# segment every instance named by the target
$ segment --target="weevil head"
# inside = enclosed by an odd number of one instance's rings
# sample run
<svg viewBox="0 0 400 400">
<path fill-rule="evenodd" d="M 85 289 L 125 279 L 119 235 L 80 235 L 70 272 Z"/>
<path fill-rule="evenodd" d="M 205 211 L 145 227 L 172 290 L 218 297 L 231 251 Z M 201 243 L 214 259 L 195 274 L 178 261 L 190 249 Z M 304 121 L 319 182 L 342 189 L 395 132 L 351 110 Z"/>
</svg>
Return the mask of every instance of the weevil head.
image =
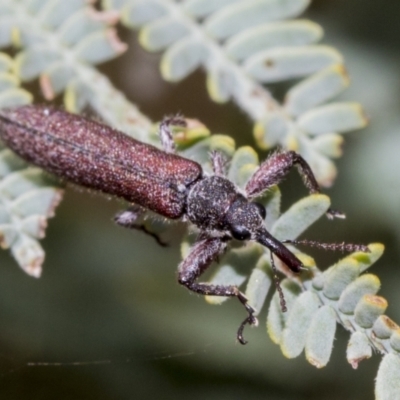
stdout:
<svg viewBox="0 0 400 400">
<path fill-rule="evenodd" d="M 236 239 L 241 240 L 256 239 L 256 234 L 263 225 L 265 217 L 265 207 L 258 203 L 251 203 L 242 195 L 234 184 L 229 180 L 223 177 L 217 176 L 206 177 L 196 183 L 191 189 L 188 195 L 187 202 L 187 215 L 190 221 L 200 228 L 201 230 L 231 236 Z"/>
<path fill-rule="evenodd" d="M 226 222 L 232 237 L 238 240 L 249 240 L 251 239 L 256 240 L 260 231 L 263 227 L 266 214 L 265 208 L 262 204 L 255 202 L 248 202 L 248 200 L 239 194 L 236 199 L 231 205 L 226 215 Z"/>
</svg>

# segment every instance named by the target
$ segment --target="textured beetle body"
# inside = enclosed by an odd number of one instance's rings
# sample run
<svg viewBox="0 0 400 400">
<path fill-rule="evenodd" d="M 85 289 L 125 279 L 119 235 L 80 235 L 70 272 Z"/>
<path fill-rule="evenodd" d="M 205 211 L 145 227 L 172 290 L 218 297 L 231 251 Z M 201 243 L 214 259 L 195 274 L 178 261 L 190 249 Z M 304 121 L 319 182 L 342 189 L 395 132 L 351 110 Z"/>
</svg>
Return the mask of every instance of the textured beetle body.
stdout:
<svg viewBox="0 0 400 400">
<path fill-rule="evenodd" d="M 105 125 L 49 107 L 39 106 L 27 106 L 0 111 L 0 137 L 8 146 L 24 159 L 60 177 L 77 184 L 123 198 L 130 202 L 138 204 L 168 218 L 175 219 L 182 217 L 185 211 L 188 188 L 202 176 L 202 169 L 199 164 L 175 154 L 164 152 L 155 147 L 138 141 Z"/>
<path fill-rule="evenodd" d="M 212 156 L 214 175 L 206 176 L 198 163 L 174 154 L 175 148 L 170 128 L 171 124 L 184 125 L 184 120 L 177 118 L 165 119 L 160 126 L 160 136 L 164 151 L 133 139 L 105 125 L 53 108 L 41 106 L 23 106 L 12 109 L 0 110 L 0 139 L 23 158 L 68 181 L 126 199 L 133 204 L 126 210 L 116 216 L 115 221 L 123 226 L 142 230 L 152 235 L 162 244 L 159 238 L 137 221 L 147 208 L 165 217 L 173 219 L 189 219 L 201 232 L 187 257 L 179 264 L 178 281 L 192 291 L 204 295 L 237 297 L 244 306 L 248 314 L 240 326 L 237 335 L 239 342 L 245 344 L 243 329 L 246 324 L 257 325 L 255 310 L 249 305 L 245 296 L 235 285 L 216 285 L 204 282 L 197 282 L 197 278 L 224 253 L 231 239 L 256 241 L 269 249 L 271 265 L 274 269 L 273 254 L 286 264 L 295 274 L 303 268 L 301 261 L 283 243 L 272 236 L 264 225 L 266 211 L 263 205 L 252 201 L 270 187 L 279 183 L 293 166 L 297 166 L 309 193 L 319 193 L 320 189 L 308 164 L 300 155 L 292 151 L 274 153 L 262 164 L 249 180 L 243 191 L 223 175 L 225 163 L 221 154 L 214 152 Z M 276 284 L 281 296 L 282 310 L 285 306 L 281 288 Z M 341 216 L 336 212 L 328 210 L 328 216 Z"/>
</svg>

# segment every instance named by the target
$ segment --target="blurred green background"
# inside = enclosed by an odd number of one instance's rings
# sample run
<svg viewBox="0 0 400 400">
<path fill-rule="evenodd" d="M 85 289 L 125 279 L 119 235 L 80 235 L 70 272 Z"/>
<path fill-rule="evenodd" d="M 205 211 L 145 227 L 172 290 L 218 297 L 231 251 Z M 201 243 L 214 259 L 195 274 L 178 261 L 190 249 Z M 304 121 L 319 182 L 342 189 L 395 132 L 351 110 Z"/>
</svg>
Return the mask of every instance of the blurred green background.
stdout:
<svg viewBox="0 0 400 400">
<path fill-rule="evenodd" d="M 240 346 L 235 340 L 236 329 L 243 316 L 243 310 L 236 301 L 229 301 L 220 306 L 208 306 L 201 297 L 190 294 L 176 283 L 176 267 L 180 260 L 179 247 L 182 229 L 178 227 L 169 235 L 171 246 L 167 249 L 159 247 L 150 237 L 114 226 L 112 216 L 125 205 L 113 199 L 69 187 L 55 219 L 51 220 L 43 246 L 47 252 L 43 276 L 39 281 L 29 277 L 22 272 L 7 252 L 0 253 L 0 399 L 8 399 L 199 399 L 355 399 L 374 399 L 373 387 L 380 356 L 376 355 L 353 370 L 344 357 L 349 334 L 339 327 L 331 362 L 321 371 L 306 363 L 303 355 L 294 360 L 286 360 L 265 333 L 265 308 L 260 316 L 260 328 L 247 330 L 248 346 Z M 326 30 L 325 43 L 335 46 L 344 54 L 352 81 L 351 87 L 340 97 L 361 102 L 372 120 L 367 129 L 346 136 L 344 157 L 338 162 L 339 175 L 333 188 L 327 190 L 335 207 L 347 213 L 347 220 L 331 222 L 322 219 L 304 236 L 324 241 L 383 242 L 386 246 L 386 254 L 372 270 L 382 281 L 381 294 L 389 300 L 388 316 L 400 322 L 400 264 L 398 248 L 400 233 L 400 33 L 399 28 L 400 2 L 393 0 L 315 0 L 305 16 L 321 24 Z M 136 43 L 130 32 L 121 31 L 122 38 L 130 43 L 130 50 L 122 57 L 101 67 L 115 84 L 153 120 L 159 120 L 166 114 L 180 111 L 185 115 L 199 118 L 214 132 L 230 134 L 236 138 L 238 145 L 253 144 L 250 121 L 233 105 L 218 105 L 211 102 L 206 92 L 204 75 L 200 71 L 176 86 L 161 81 L 158 70 L 158 56 L 145 53 Z M 306 194 L 297 175 L 291 174 L 282 186 L 284 207 Z M 341 256 L 317 252 L 312 252 L 322 269 Z"/>
</svg>

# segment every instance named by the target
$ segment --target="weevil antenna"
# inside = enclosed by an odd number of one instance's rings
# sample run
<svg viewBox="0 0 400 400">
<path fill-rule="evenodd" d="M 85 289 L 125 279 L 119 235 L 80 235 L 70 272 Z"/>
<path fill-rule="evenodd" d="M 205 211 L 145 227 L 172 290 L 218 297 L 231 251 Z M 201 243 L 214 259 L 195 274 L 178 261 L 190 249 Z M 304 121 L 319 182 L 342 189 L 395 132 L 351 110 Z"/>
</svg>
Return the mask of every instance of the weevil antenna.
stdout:
<svg viewBox="0 0 400 400">
<path fill-rule="evenodd" d="M 369 253 L 370 249 L 365 245 L 360 244 L 344 243 L 346 242 L 338 243 L 323 243 L 315 241 L 309 240 L 285 240 L 281 242 L 296 245 L 303 245 L 330 251 L 353 252 L 360 252 Z"/>
<path fill-rule="evenodd" d="M 270 260 L 274 283 L 279 296 L 281 309 L 282 312 L 286 312 L 287 310 L 286 302 L 282 288 L 280 284 L 280 281 L 278 276 L 278 272 L 274 261 L 273 254 L 274 253 L 270 252 Z"/>
</svg>

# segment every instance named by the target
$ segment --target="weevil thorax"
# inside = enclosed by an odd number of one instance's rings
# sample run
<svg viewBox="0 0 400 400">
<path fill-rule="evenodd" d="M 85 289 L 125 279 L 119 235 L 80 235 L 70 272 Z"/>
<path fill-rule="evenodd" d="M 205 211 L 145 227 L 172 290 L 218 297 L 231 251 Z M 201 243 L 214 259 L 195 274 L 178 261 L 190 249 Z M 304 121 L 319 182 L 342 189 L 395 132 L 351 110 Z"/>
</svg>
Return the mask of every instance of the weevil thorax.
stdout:
<svg viewBox="0 0 400 400">
<path fill-rule="evenodd" d="M 263 220 L 265 217 L 265 209 L 261 204 L 249 202 L 245 197 L 231 181 L 226 178 L 219 176 L 210 176 L 202 179 L 195 184 L 191 189 L 188 195 L 187 202 L 187 215 L 190 221 L 203 231 L 212 232 L 215 234 L 229 235 L 239 240 L 245 240 L 253 238 L 258 230 L 263 226 Z"/>
</svg>

